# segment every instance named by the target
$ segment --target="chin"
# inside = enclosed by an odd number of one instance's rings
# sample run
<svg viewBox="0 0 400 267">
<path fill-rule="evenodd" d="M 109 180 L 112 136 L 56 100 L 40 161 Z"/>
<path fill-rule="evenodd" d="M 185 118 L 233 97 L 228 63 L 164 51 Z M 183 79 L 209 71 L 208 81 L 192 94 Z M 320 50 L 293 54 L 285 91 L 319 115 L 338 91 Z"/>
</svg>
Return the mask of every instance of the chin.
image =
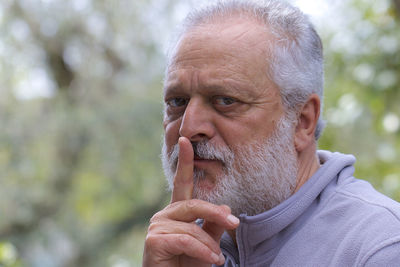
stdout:
<svg viewBox="0 0 400 267">
<path fill-rule="evenodd" d="M 193 177 L 194 179 L 194 184 L 198 186 L 211 189 L 214 188 L 218 180 L 222 173 L 222 170 L 217 169 L 213 168 L 208 168 L 206 169 L 194 167 Z"/>
<path fill-rule="evenodd" d="M 193 198 L 203 200 L 217 205 L 224 204 L 228 204 L 226 203 L 222 203 L 221 185 L 215 177 L 216 176 L 208 178 L 209 177 L 205 176 L 201 179 L 197 180 L 195 180 L 193 191 Z"/>
<path fill-rule="evenodd" d="M 195 182 L 194 186 L 196 190 L 197 189 L 206 192 L 211 192 L 215 189 L 216 185 L 213 181 L 210 181 L 210 180 L 206 178 Z"/>
</svg>

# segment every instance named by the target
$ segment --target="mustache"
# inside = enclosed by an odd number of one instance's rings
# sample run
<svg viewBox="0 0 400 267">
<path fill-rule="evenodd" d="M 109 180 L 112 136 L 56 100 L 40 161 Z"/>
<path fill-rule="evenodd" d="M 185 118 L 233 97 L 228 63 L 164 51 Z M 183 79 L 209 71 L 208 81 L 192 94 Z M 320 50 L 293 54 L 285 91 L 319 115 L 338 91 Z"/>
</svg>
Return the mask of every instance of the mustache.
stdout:
<svg viewBox="0 0 400 267">
<path fill-rule="evenodd" d="M 194 156 L 198 158 L 212 160 L 216 160 L 220 161 L 224 164 L 230 162 L 234 159 L 234 154 L 230 148 L 226 147 L 217 147 L 206 140 L 195 142 L 191 142 L 193 148 Z M 175 144 L 172 150 L 168 156 L 171 162 L 172 161 L 176 167 L 178 160 L 179 152 L 179 148 L 178 144 Z"/>
</svg>

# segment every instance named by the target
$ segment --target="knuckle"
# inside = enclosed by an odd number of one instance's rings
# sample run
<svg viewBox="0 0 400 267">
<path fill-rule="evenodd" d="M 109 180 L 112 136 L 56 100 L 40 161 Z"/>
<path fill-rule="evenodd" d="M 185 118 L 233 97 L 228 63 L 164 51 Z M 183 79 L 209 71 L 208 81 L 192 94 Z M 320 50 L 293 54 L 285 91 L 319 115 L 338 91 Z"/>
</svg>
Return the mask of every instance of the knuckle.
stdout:
<svg viewBox="0 0 400 267">
<path fill-rule="evenodd" d="M 163 219 L 165 216 L 165 211 L 168 207 L 167 205 L 167 207 L 160 211 L 159 211 L 152 216 L 149 221 L 150 223 L 154 223 L 159 221 Z"/>
<path fill-rule="evenodd" d="M 177 240 L 178 243 L 182 246 L 186 246 L 190 245 L 190 242 L 191 238 L 189 236 L 185 235 L 180 235 Z"/>
<path fill-rule="evenodd" d="M 198 205 L 198 201 L 195 199 L 191 199 L 186 201 L 186 206 L 188 210 L 192 210 L 196 208 Z"/>
<path fill-rule="evenodd" d="M 165 207 L 161 210 L 156 213 L 150 218 L 149 222 L 152 223 L 157 222 L 163 220 L 167 217 L 168 213 L 168 209 L 169 210 L 177 205 L 177 203 L 171 203 Z"/>
<path fill-rule="evenodd" d="M 231 213 L 231 208 L 229 206 L 225 205 L 222 205 L 220 206 L 222 210 L 226 213 Z"/>
<path fill-rule="evenodd" d="M 173 208 L 178 205 L 179 205 L 181 201 L 176 201 L 178 202 L 174 202 L 169 204 L 165 207 L 165 210 Z"/>
<path fill-rule="evenodd" d="M 219 218 L 225 218 L 227 215 L 228 214 L 232 213 L 231 212 L 230 208 L 226 206 L 217 206 L 214 210 L 215 216 Z"/>
<path fill-rule="evenodd" d="M 145 247 L 147 248 L 151 248 L 158 247 L 160 243 L 160 240 L 156 235 L 148 234 L 145 239 Z"/>
<path fill-rule="evenodd" d="M 148 229 L 148 233 L 150 233 L 155 232 L 158 227 L 158 223 L 157 222 L 153 222 L 149 225 Z"/>
<path fill-rule="evenodd" d="M 202 230 L 200 226 L 196 224 L 191 224 L 190 229 L 189 227 L 190 232 L 196 235 L 200 235 L 202 234 Z"/>
<path fill-rule="evenodd" d="M 155 213 L 157 214 L 154 214 L 151 218 L 149 222 L 151 223 L 149 224 L 152 224 L 158 221 L 159 219 L 159 213 Z"/>
</svg>

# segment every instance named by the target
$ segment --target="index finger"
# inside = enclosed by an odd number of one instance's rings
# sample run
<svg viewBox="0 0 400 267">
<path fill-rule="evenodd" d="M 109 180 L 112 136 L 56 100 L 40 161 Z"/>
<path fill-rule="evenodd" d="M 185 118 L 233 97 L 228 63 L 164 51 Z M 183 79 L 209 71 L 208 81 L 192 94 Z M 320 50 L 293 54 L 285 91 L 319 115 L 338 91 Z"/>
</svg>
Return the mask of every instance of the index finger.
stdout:
<svg viewBox="0 0 400 267">
<path fill-rule="evenodd" d="M 180 137 L 178 141 L 179 149 L 179 153 L 177 167 L 174 180 L 174 186 L 172 192 L 171 203 L 183 200 L 187 200 L 192 198 L 193 186 L 193 162 L 194 154 L 192 145 L 189 140 L 185 137 Z"/>
</svg>

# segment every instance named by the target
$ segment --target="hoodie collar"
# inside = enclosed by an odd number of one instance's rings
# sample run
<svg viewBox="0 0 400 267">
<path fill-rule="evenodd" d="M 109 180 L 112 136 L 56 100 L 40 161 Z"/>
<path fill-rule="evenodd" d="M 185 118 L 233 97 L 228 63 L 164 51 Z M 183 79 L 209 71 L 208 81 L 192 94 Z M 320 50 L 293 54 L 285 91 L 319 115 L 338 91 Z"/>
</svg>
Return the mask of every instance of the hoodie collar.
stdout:
<svg viewBox="0 0 400 267">
<path fill-rule="evenodd" d="M 299 190 L 289 198 L 274 208 L 263 213 L 253 216 L 248 216 L 245 214 L 240 215 L 240 225 L 237 230 L 237 238 L 238 242 L 244 242 L 245 246 L 254 247 L 276 235 L 292 223 L 309 208 L 313 202 L 329 183 L 337 177 L 339 172 L 348 166 L 352 166 L 355 162 L 355 157 L 351 155 L 345 155 L 337 152 L 333 153 L 332 152 L 319 150 L 317 153 L 321 163 L 321 166 Z"/>
</svg>

